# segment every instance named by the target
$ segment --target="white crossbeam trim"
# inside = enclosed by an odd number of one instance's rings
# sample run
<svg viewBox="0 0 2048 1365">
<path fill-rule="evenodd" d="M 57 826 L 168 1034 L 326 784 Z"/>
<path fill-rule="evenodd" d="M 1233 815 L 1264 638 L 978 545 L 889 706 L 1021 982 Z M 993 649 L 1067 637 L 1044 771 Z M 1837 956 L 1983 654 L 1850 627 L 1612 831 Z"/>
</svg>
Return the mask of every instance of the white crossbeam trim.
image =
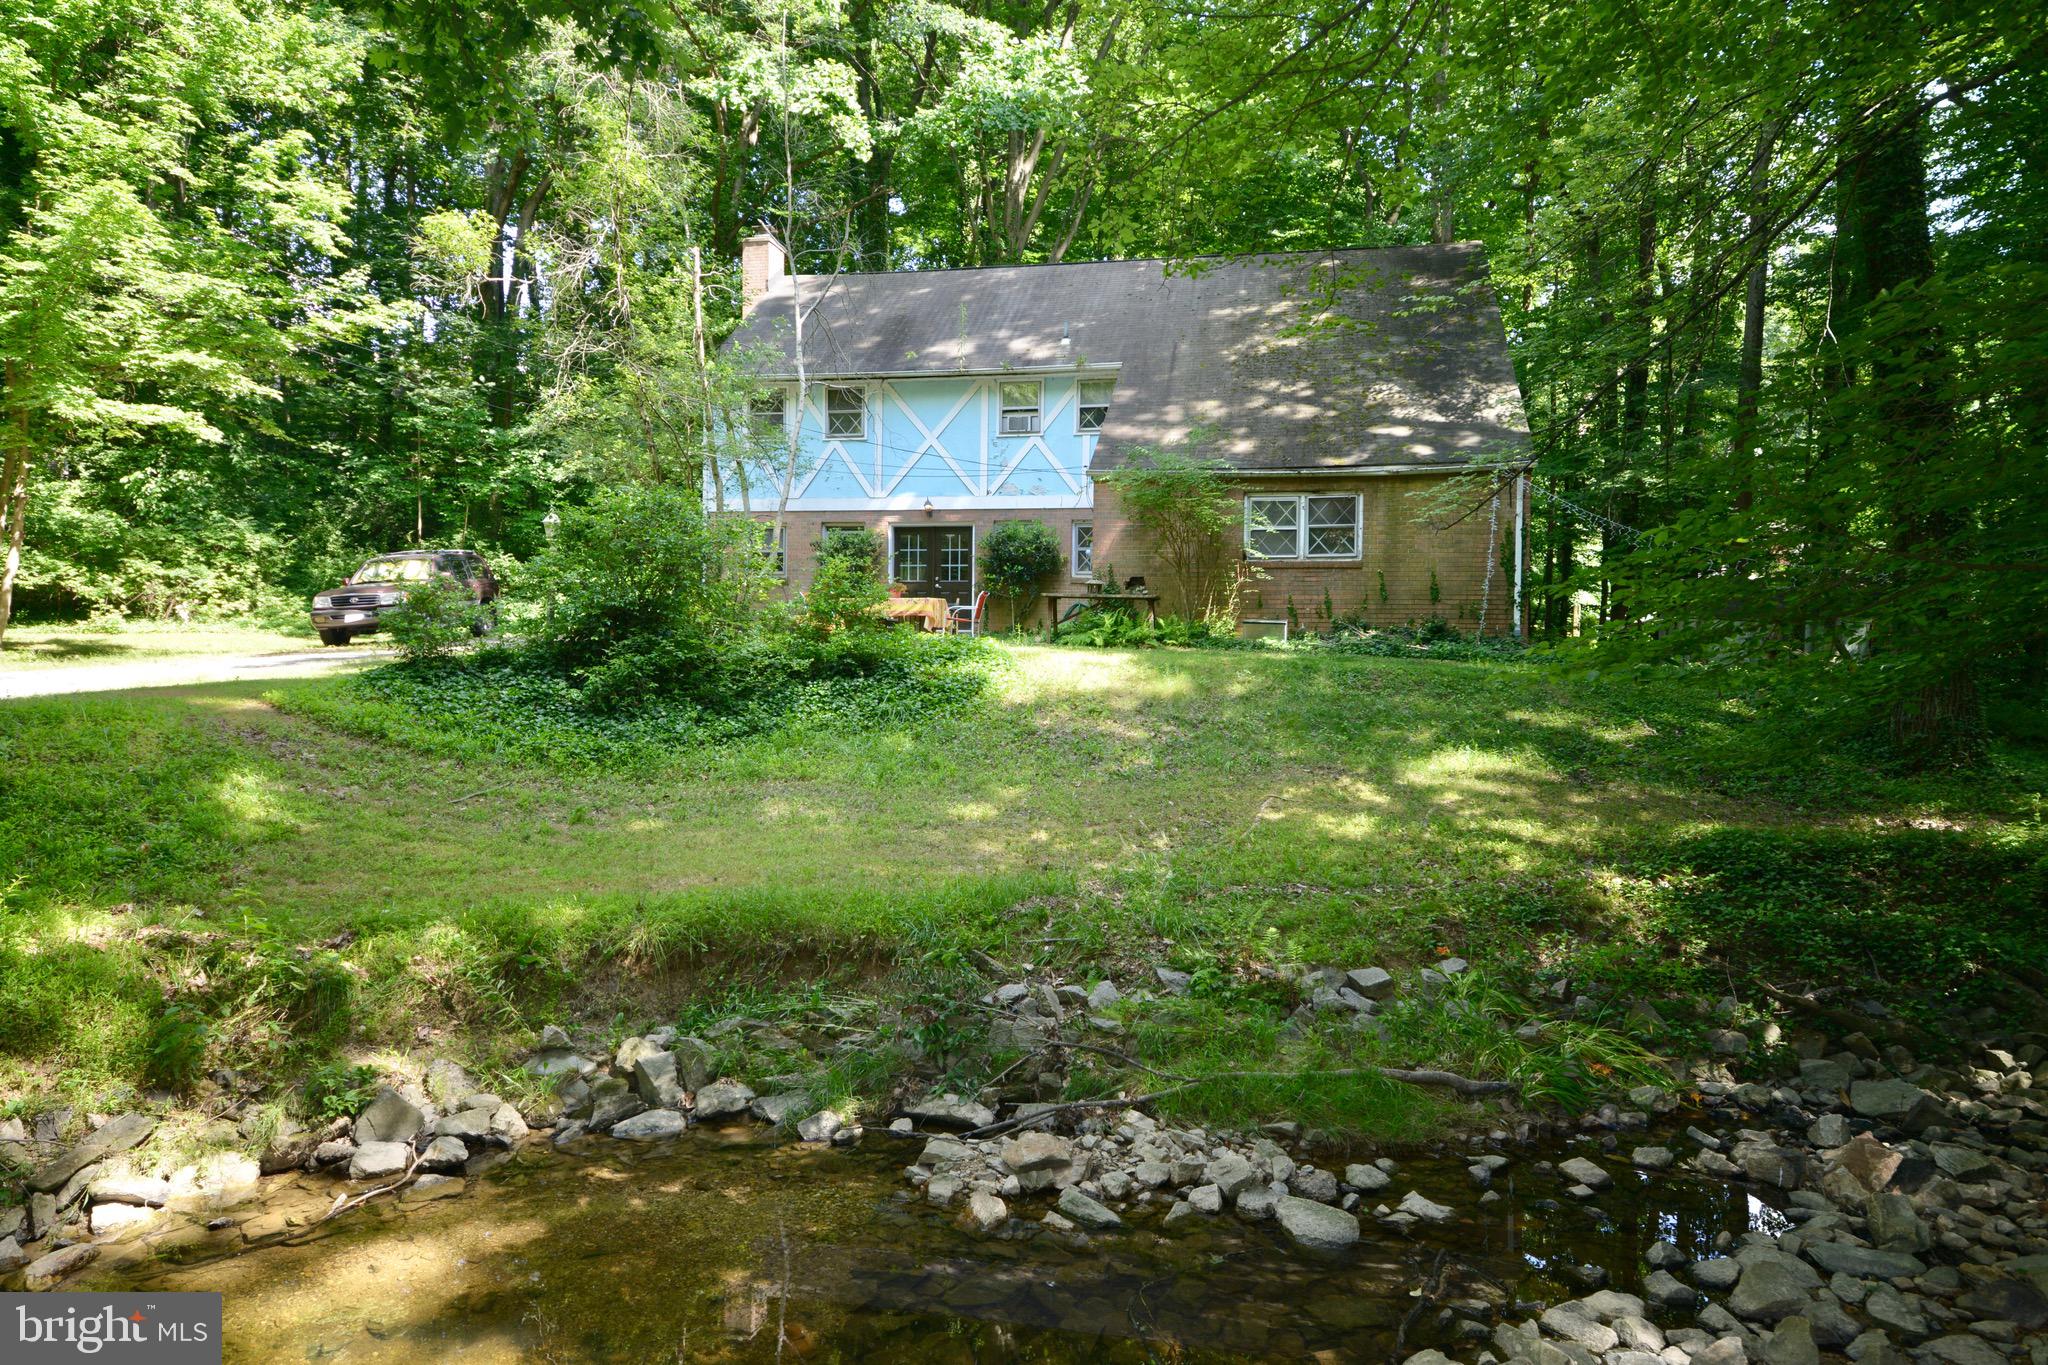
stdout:
<svg viewBox="0 0 2048 1365">
<path fill-rule="evenodd" d="M 1010 461 L 994 484 L 994 488 L 1001 488 L 1021 465 L 1024 459 L 1035 449 L 1044 455 L 1047 464 L 1071 492 L 1080 492 L 1080 486 L 1065 469 L 1044 442 L 1041 436 L 1034 436 L 1023 444 L 1017 453 Z"/>
<path fill-rule="evenodd" d="M 903 414 L 916 428 L 921 439 L 920 444 L 896 475 L 883 488 L 883 496 L 893 493 L 927 452 L 936 452 L 958 477 L 962 486 L 977 494 L 985 493 L 988 489 L 978 485 L 944 445 L 940 435 L 976 396 L 983 385 L 976 383 L 970 387 L 936 425 L 936 431 L 926 426 L 906 402 L 893 384 L 884 384 L 883 389 Z"/>
</svg>

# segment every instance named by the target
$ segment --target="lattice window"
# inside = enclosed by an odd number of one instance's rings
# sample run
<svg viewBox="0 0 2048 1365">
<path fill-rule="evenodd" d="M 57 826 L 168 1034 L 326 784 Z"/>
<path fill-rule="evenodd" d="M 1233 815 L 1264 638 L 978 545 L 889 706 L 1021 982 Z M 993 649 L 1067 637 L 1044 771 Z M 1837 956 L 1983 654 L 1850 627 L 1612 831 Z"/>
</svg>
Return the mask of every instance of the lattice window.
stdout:
<svg viewBox="0 0 2048 1365">
<path fill-rule="evenodd" d="M 1318 496 L 1306 496 L 1307 558 L 1355 558 L 1359 555 L 1360 532 L 1360 499 L 1354 495 Z"/>
<path fill-rule="evenodd" d="M 833 439 L 862 439 L 865 435 L 865 390 L 856 386 L 828 386 L 826 390 L 826 435 Z"/>
<path fill-rule="evenodd" d="M 1252 495 L 1245 498 L 1245 548 L 1252 558 L 1300 558 L 1301 500 L 1293 496 L 1268 496 Z"/>
</svg>

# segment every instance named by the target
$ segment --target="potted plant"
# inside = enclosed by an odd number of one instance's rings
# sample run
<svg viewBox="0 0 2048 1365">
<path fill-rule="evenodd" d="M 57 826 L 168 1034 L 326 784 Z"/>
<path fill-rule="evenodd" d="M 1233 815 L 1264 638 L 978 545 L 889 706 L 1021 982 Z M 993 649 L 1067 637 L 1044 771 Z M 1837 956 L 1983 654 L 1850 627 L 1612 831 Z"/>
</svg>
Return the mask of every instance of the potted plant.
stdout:
<svg viewBox="0 0 2048 1365">
<path fill-rule="evenodd" d="M 888 586 L 888 593 L 891 598 L 904 598 L 907 593 L 907 585 L 899 581 L 891 581 Z"/>
</svg>

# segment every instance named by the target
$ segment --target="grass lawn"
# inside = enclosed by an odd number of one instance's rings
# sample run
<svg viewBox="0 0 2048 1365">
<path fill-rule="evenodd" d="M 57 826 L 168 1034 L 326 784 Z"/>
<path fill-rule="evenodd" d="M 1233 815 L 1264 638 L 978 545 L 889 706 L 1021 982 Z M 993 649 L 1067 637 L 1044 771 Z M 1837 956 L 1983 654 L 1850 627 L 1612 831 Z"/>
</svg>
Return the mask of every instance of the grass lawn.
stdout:
<svg viewBox="0 0 2048 1365">
<path fill-rule="evenodd" d="M 10 624 L 0 644 L 0 671 L 84 665 L 102 665 L 185 657 L 296 652 L 320 646 L 309 624 L 291 631 L 236 624 L 194 624 L 135 622 L 113 631 L 94 630 L 77 623 L 49 625 Z"/>
<path fill-rule="evenodd" d="M 537 1024 L 570 1015 L 623 1028 L 720 1016 L 811 1018 L 833 1002 L 883 997 L 885 1034 L 970 1083 L 997 1065 L 968 1039 L 987 961 L 1132 982 L 1158 962 L 1196 973 L 1191 997 L 1128 1011 L 1126 1047 L 1181 1071 L 1341 1067 L 1349 1059 L 1455 1065 L 1560 1094 L 1643 1061 L 1620 1021 L 1627 999 L 1717 993 L 1759 965 L 1781 986 L 1852 982 L 1865 993 L 1965 1005 L 2000 961 L 2038 952 L 2048 762 L 2039 748 L 2008 747 L 1968 777 L 1890 775 L 1838 750 L 1758 763 L 1752 722 L 1707 679 L 1639 685 L 1563 676 L 1546 667 L 1191 651 L 1109 652 L 1003 645 L 989 705 L 877 733 L 763 736 L 627 774 L 548 769 L 417 750 L 350 734 L 346 685 L 329 680 L 0 703 L 0 863 L 16 879 L 0 901 L 0 1093 L 88 1093 L 228 1060 L 288 1076 L 333 1055 L 432 1047 L 502 1063 Z M 1287 1024 L 1292 999 L 1269 979 L 1276 963 L 1417 966 L 1449 950 L 1476 964 L 1468 1010 L 1395 1011 L 1387 1037 Z M 1289 1109 L 1398 1136 L 1440 1121 L 1440 1102 L 1404 1089 L 1302 1082 L 1215 1085 L 1181 1102 L 1219 1117 Z M 1524 989 L 1564 974 L 1605 1001 L 1535 1042 L 1514 1038 Z M 819 1081 L 822 1090 L 874 1088 L 888 1068 L 869 1058 Z"/>
</svg>

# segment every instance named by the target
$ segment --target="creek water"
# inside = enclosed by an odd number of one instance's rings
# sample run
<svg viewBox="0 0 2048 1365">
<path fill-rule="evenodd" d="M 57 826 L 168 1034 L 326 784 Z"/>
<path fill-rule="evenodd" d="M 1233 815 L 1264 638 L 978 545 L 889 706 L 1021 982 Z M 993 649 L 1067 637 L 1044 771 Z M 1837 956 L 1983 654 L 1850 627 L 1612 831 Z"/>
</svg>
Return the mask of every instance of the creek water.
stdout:
<svg viewBox="0 0 2048 1365">
<path fill-rule="evenodd" d="M 1364 1240 L 1344 1256 L 1318 1260 L 1292 1250 L 1277 1225 L 1218 1216 L 1191 1233 L 1160 1231 L 1165 1201 L 1130 1209 L 1126 1227 L 1077 1246 L 1037 1229 L 1038 1205 L 1018 1200 L 1013 1238 L 977 1239 L 909 1191 L 901 1172 L 919 1146 L 874 1135 L 850 1152 L 776 1143 L 756 1135 L 694 1129 L 678 1142 L 645 1149 L 596 1138 L 564 1151 L 533 1147 L 470 1179 L 462 1196 L 411 1205 L 382 1200 L 311 1228 L 282 1229 L 293 1216 L 307 1224 L 344 1187 L 315 1175 L 276 1181 L 238 1229 L 179 1221 L 107 1260 L 74 1288 L 223 1291 L 228 1361 L 897 1361 L 1384 1360 L 1451 1339 L 1450 1303 L 1483 1314 L 1586 1292 L 1585 1266 L 1605 1270 L 1609 1287 L 1635 1290 L 1648 1244 L 1662 1236 L 1699 1257 L 1721 1232 L 1783 1228 L 1781 1215 L 1744 1189 L 1672 1176 L 1644 1176 L 1610 1155 L 1616 1186 L 1584 1204 L 1530 1166 L 1571 1153 L 1519 1151 L 1495 1182 L 1502 1198 L 1483 1206 L 1459 1159 L 1404 1158 L 1386 1202 L 1412 1187 L 1459 1210 L 1458 1220 L 1400 1235 L 1364 1218 Z"/>
</svg>

